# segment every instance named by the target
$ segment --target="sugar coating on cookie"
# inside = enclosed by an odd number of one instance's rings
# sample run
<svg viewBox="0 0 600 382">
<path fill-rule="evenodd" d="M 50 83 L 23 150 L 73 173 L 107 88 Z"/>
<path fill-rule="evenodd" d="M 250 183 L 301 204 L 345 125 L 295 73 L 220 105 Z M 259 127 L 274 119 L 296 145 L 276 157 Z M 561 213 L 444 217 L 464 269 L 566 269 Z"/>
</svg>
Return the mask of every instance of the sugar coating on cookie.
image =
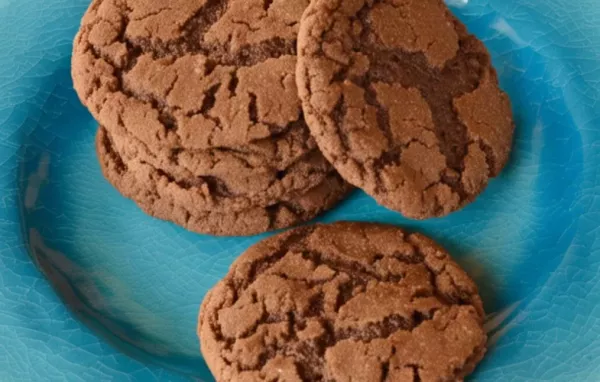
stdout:
<svg viewBox="0 0 600 382">
<path fill-rule="evenodd" d="M 303 192 L 290 192 L 271 204 L 264 206 L 258 206 L 241 199 L 212 197 L 205 183 L 195 184 L 196 178 L 175 178 L 150 163 L 137 151 L 136 147 L 128 144 L 120 145 L 115 143 L 106 129 L 101 127 L 98 131 L 96 139 L 96 149 L 103 174 L 122 195 L 133 200 L 141 209 L 150 215 L 160 219 L 171 221 L 191 231 L 221 236 L 246 236 L 289 227 L 311 220 L 321 213 L 330 209 L 343 199 L 351 191 L 351 187 L 333 170 L 319 183 Z"/>
<path fill-rule="evenodd" d="M 298 61 L 296 77 L 305 115 L 312 133 L 322 151 L 347 181 L 363 189 L 385 206 L 398 211 L 409 217 L 420 219 L 445 215 L 460 208 L 475 199 L 487 185 L 489 178 L 497 176 L 508 161 L 514 129 L 510 100 L 499 88 L 496 74 L 485 46 L 476 38 L 468 33 L 464 25 L 451 14 L 442 0 L 314 0 L 303 16 L 299 36 Z"/>
<path fill-rule="evenodd" d="M 442 248 L 421 234 L 409 234 L 396 227 L 376 224 L 339 222 L 331 225 L 319 225 L 300 228 L 272 237 L 250 248 L 233 265 L 227 275 L 205 298 L 200 313 L 198 328 L 202 352 L 217 381 L 333 381 L 338 382 L 405 381 L 457 381 L 471 373 L 485 353 L 486 335 L 482 327 L 484 312 L 476 285 Z"/>
</svg>

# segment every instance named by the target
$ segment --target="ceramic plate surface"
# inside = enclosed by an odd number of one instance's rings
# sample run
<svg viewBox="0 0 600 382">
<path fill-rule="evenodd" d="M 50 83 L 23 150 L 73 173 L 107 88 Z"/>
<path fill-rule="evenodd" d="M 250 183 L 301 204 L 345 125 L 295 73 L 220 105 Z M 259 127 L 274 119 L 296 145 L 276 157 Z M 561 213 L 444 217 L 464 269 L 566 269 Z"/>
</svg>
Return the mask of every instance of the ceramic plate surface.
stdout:
<svg viewBox="0 0 600 382">
<path fill-rule="evenodd" d="M 189 233 L 171 224 L 148 218 L 131 202 L 121 197 L 102 177 L 93 146 L 96 123 L 78 101 L 69 75 L 72 42 L 88 0 L 0 0 L 0 381 L 184 381 L 192 379 L 213 382 L 202 358 L 195 334 L 197 311 L 204 294 L 227 270 L 232 261 L 250 245 L 263 238 L 216 238 Z M 355 220 L 393 223 L 426 233 L 445 245 L 478 282 L 490 317 L 486 326 L 490 332 L 490 352 L 472 379 L 478 381 L 600 381 L 600 2 L 596 0 L 454 0 L 451 8 L 490 49 L 503 86 L 512 98 L 518 127 L 512 159 L 506 170 L 473 205 L 446 218 L 422 222 L 410 221 L 377 205 L 360 191 L 321 220 Z"/>
</svg>

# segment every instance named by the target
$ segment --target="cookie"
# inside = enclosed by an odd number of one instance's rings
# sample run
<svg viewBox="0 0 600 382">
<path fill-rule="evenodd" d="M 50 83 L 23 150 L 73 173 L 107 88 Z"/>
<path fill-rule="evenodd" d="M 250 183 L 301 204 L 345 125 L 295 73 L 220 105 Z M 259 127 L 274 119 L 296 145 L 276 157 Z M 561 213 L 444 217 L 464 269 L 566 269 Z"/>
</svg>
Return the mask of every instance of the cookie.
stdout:
<svg viewBox="0 0 600 382">
<path fill-rule="evenodd" d="M 200 312 L 198 330 L 203 355 L 217 381 L 333 381 L 337 382 L 408 381 L 458 381 L 472 372 L 485 353 L 486 335 L 482 327 L 484 312 L 476 285 L 440 246 L 420 234 L 409 234 L 396 227 L 376 224 L 339 222 L 331 225 L 305 226 L 270 238 L 250 248 L 234 263 L 229 272 L 205 297 Z"/>
<path fill-rule="evenodd" d="M 346 180 L 363 189 L 381 204 L 410 218 L 421 219 L 443 216 L 461 208 L 475 199 L 487 186 L 489 179 L 498 176 L 508 160 L 514 131 L 514 125 L 509 97 L 500 90 L 496 74 L 485 46 L 475 37 L 469 34 L 463 24 L 453 16 L 441 0 L 314 0 L 302 17 L 298 47 L 298 61 L 296 77 L 305 115 L 312 133 L 322 151 Z"/>
<path fill-rule="evenodd" d="M 107 130 L 100 127 L 96 139 L 96 147 L 103 174 L 116 189 L 126 197 L 131 199 L 143 210 L 150 215 L 165 220 L 171 221 L 194 232 L 224 236 L 245 236 L 288 227 L 308 221 L 325 211 L 331 208 L 344 198 L 352 188 L 332 169 L 321 183 L 303 193 L 291 192 L 283 195 L 281 199 L 269 205 L 259 206 L 249 205 L 248 209 L 241 209 L 240 204 L 234 204 L 233 199 L 213 197 L 208 182 L 198 182 L 197 178 L 187 179 L 177 179 L 136 156 L 135 151 L 122 154 L 118 151 Z M 124 143 L 123 147 L 133 147 Z"/>
<path fill-rule="evenodd" d="M 185 149 L 244 148 L 258 140 L 273 139 L 290 130 L 307 129 L 302 113 L 294 77 L 296 62 L 296 40 L 301 15 L 309 0 L 179 0 L 166 3 L 161 0 L 93 0 L 83 19 L 80 30 L 75 40 L 72 64 L 72 75 L 78 95 L 97 120 L 111 133 L 133 135 L 153 150 L 166 149 L 175 151 Z"/>
</svg>

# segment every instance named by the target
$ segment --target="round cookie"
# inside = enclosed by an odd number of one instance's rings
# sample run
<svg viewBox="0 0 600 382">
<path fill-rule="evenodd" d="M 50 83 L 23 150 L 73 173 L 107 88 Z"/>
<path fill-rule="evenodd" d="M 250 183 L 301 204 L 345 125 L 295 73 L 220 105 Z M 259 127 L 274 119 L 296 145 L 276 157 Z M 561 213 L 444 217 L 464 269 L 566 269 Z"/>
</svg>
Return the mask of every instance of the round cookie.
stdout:
<svg viewBox="0 0 600 382">
<path fill-rule="evenodd" d="M 483 329 L 484 312 L 476 285 L 442 248 L 421 234 L 409 234 L 396 227 L 376 224 L 342 222 L 333 224 L 301 227 L 270 238 L 250 248 L 232 266 L 228 274 L 205 297 L 200 312 L 198 330 L 203 355 L 217 381 L 275 381 L 298 382 L 303 381 L 360 382 L 383 381 L 458 381 L 472 372 L 485 353 L 486 335 Z"/>
<path fill-rule="evenodd" d="M 496 74 L 485 46 L 475 37 L 469 34 L 463 24 L 452 14 L 441 0 L 313 0 L 302 18 L 298 46 L 297 83 L 306 119 L 320 149 L 347 181 L 363 189 L 381 204 L 416 219 L 443 216 L 464 206 L 475 199 L 487 185 L 490 178 L 497 176 L 508 161 L 514 130 L 510 100 L 499 88 Z"/>
<path fill-rule="evenodd" d="M 246 210 L 226 198 L 213 198 L 206 183 L 195 183 L 196 179 L 174 179 L 162 170 L 155 167 L 136 156 L 135 152 L 123 154 L 117 151 L 115 145 L 106 129 L 99 128 L 96 139 L 96 147 L 103 174 L 116 189 L 126 197 L 131 199 L 143 210 L 150 215 L 165 220 L 171 221 L 192 231 L 199 233 L 227 236 L 241 236 L 257 234 L 272 230 L 290 227 L 312 219 L 321 213 L 333 207 L 347 195 L 352 188 L 332 169 L 322 182 L 303 193 L 293 192 L 288 193 L 279 200 L 268 205 L 258 206 L 251 205 Z"/>
<path fill-rule="evenodd" d="M 180 150 L 184 149 L 241 148 L 267 138 L 274 138 L 291 130 L 306 129 L 294 77 L 296 61 L 296 40 L 301 15 L 309 0 L 177 0 L 166 2 L 162 0 L 94 0 L 83 18 L 81 27 L 74 44 L 72 71 L 75 88 L 81 99 L 101 125 L 114 134 L 131 134 L 152 149 Z"/>
</svg>

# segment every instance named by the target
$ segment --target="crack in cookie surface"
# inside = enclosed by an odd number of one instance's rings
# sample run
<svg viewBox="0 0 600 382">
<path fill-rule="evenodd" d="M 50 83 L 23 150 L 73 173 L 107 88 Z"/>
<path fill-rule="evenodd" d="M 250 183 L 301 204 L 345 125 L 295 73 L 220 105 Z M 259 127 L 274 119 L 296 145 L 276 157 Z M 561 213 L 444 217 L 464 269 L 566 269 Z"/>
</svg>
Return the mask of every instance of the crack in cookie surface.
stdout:
<svg viewBox="0 0 600 382">
<path fill-rule="evenodd" d="M 418 234 L 408 234 L 395 227 L 362 223 L 335 223 L 301 228 L 270 238 L 250 249 L 235 262 L 229 273 L 208 295 L 202 305 L 198 330 L 204 356 L 218 381 L 278 380 L 291 381 L 393 381 L 401 375 L 411 372 L 424 380 L 457 380 L 469 374 L 484 354 L 486 337 L 482 325 L 484 314 L 475 284 L 450 258 L 446 252 L 430 240 Z"/>
<path fill-rule="evenodd" d="M 297 69 L 297 82 L 307 120 L 321 150 L 347 180 L 373 196 L 382 204 L 413 218 L 425 218 L 445 215 L 462 207 L 473 200 L 487 185 L 489 178 L 497 176 L 507 162 L 513 135 L 514 126 L 509 98 L 501 91 L 487 50 L 449 11 L 441 0 L 355 0 L 342 2 L 335 0 L 315 0 L 304 13 L 299 38 L 299 59 Z"/>
</svg>

